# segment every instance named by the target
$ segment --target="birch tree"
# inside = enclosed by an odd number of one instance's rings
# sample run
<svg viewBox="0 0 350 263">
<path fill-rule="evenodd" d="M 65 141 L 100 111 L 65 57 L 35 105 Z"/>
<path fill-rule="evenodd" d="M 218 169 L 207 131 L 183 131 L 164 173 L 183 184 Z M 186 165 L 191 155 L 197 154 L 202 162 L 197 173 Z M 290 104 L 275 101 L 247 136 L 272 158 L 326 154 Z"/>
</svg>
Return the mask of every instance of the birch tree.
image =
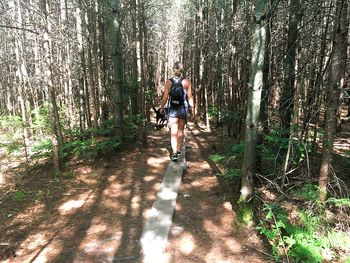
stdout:
<svg viewBox="0 0 350 263">
<path fill-rule="evenodd" d="M 264 20 L 266 15 L 264 12 L 267 0 L 258 0 L 256 4 L 255 17 L 255 26 L 252 47 L 252 56 L 250 70 L 250 80 L 248 88 L 249 95 L 247 103 L 247 111 L 245 129 L 245 140 L 243 161 L 242 168 L 242 175 L 239 204 L 240 204 L 240 209 L 242 213 L 241 220 L 250 225 L 253 213 L 251 207 L 247 204 L 252 196 L 254 189 L 254 178 L 256 162 L 256 150 L 259 125 L 259 120 L 261 96 L 263 85 L 263 72 L 265 53 L 266 29 L 264 26 Z"/>
</svg>

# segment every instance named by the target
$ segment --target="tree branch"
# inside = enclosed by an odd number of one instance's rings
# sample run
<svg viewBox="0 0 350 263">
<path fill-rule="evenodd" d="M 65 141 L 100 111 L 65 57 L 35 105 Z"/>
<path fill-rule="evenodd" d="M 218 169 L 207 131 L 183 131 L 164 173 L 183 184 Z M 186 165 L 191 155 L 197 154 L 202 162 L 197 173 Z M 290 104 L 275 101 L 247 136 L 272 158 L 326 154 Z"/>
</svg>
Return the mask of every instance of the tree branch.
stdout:
<svg viewBox="0 0 350 263">
<path fill-rule="evenodd" d="M 0 28 L 8 28 L 12 29 L 21 30 L 27 31 L 38 35 L 39 33 L 30 29 L 24 28 L 13 26 L 4 25 L 0 25 Z"/>
</svg>

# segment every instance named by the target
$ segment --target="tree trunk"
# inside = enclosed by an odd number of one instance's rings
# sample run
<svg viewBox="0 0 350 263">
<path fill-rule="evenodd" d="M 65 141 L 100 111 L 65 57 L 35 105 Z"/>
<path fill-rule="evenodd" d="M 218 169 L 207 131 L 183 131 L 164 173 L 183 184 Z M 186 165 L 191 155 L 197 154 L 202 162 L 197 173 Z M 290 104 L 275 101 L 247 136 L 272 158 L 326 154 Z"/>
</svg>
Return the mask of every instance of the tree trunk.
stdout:
<svg viewBox="0 0 350 263">
<path fill-rule="evenodd" d="M 242 203 L 247 203 L 252 195 L 254 190 L 254 178 L 256 162 L 256 151 L 259 122 L 260 105 L 261 101 L 261 96 L 263 85 L 263 73 L 265 53 L 266 29 L 263 21 L 264 17 L 263 11 L 267 1 L 265 0 L 260 0 L 257 4 L 255 16 L 256 21 L 254 34 L 253 38 L 252 57 L 250 71 L 249 95 L 248 100 L 245 131 L 245 143 L 243 160 L 242 169 L 241 194 L 239 202 Z M 249 213 L 243 217 L 248 216 L 247 221 L 251 220 L 251 216 L 248 215 Z"/>
<path fill-rule="evenodd" d="M 122 71 L 123 73 L 122 66 L 121 34 L 120 27 L 120 23 L 118 15 L 119 15 L 118 11 L 119 5 L 119 0 L 113 0 L 113 9 L 114 13 L 113 20 L 113 36 L 112 40 L 114 72 L 114 80 L 113 78 L 114 86 L 114 99 L 115 103 L 114 116 L 115 128 L 116 126 L 115 135 L 121 138 L 123 135 L 123 121 L 122 98 Z"/>
<path fill-rule="evenodd" d="M 78 45 L 78 51 L 77 49 L 78 57 L 78 66 L 77 64 L 78 70 L 79 92 L 78 100 L 79 102 L 79 121 L 81 133 L 83 131 L 86 125 L 86 116 L 87 108 L 86 101 L 89 99 L 85 97 L 86 82 L 85 61 L 85 55 L 83 43 L 82 21 L 81 17 L 82 17 L 80 5 L 80 1 L 77 5 L 76 10 L 75 17 L 76 15 L 76 30 Z"/>
<path fill-rule="evenodd" d="M 98 109 L 97 88 L 95 76 L 94 72 L 99 70 L 98 69 L 93 61 L 94 57 L 94 53 L 93 44 L 95 41 L 96 37 L 94 33 L 95 29 L 95 20 L 94 3 L 89 8 L 89 14 L 85 16 L 85 22 L 87 33 L 87 50 L 88 72 L 88 77 L 89 81 L 87 89 L 89 90 L 87 97 L 87 101 L 89 101 L 88 115 L 90 119 L 88 122 L 96 131 L 98 127 Z"/>
<path fill-rule="evenodd" d="M 217 99 L 217 126 L 221 126 L 222 124 L 222 115 L 223 93 L 223 79 L 222 72 L 223 72 L 222 68 L 224 51 L 223 52 L 224 46 L 224 31 L 225 23 L 224 25 L 225 9 L 225 1 L 223 0 L 219 0 L 220 18 L 219 22 L 218 41 L 217 62 L 216 77 Z"/>
<path fill-rule="evenodd" d="M 41 8 L 44 15 L 44 19 L 43 46 L 44 63 L 43 67 L 44 77 L 44 84 L 48 92 L 48 96 L 50 111 L 51 136 L 53 159 L 53 163 L 55 172 L 59 172 L 61 168 L 62 164 L 62 155 L 63 137 L 62 139 L 59 125 L 60 125 L 57 105 L 56 102 L 56 96 L 55 91 L 53 86 L 52 75 L 52 68 L 51 45 L 51 39 L 50 35 L 51 27 L 50 21 L 48 16 L 49 12 L 49 3 L 45 0 L 41 0 Z"/>
<path fill-rule="evenodd" d="M 263 77 L 263 83 L 262 96 L 260 116 L 264 132 L 265 133 L 267 134 L 269 129 L 269 116 L 268 112 L 269 104 L 270 79 L 270 54 L 269 49 L 271 38 L 270 34 L 270 30 L 271 20 L 269 20 L 266 24 L 266 48 L 264 64 Z"/>
<path fill-rule="evenodd" d="M 330 166 L 332 161 L 335 129 L 336 129 L 337 114 L 340 98 L 340 93 L 345 84 L 343 79 L 345 73 L 347 53 L 348 16 L 347 11 L 348 3 L 347 5 L 347 0 L 336 0 L 336 19 L 333 32 L 333 48 L 331 56 L 330 73 L 330 81 L 328 85 L 326 106 L 325 129 L 323 141 L 322 156 L 319 178 L 319 197 L 320 201 L 325 201 L 327 198 L 327 187 L 329 179 Z"/>
<path fill-rule="evenodd" d="M 295 61 L 297 47 L 298 37 L 298 26 L 300 22 L 301 17 L 300 12 L 300 0 L 291 0 L 289 14 L 289 25 L 287 45 L 287 49 L 285 65 L 284 72 L 285 70 L 285 78 L 280 107 L 280 114 L 282 130 L 283 134 L 287 136 L 291 123 L 293 109 L 294 105 L 294 101 Z"/>
</svg>

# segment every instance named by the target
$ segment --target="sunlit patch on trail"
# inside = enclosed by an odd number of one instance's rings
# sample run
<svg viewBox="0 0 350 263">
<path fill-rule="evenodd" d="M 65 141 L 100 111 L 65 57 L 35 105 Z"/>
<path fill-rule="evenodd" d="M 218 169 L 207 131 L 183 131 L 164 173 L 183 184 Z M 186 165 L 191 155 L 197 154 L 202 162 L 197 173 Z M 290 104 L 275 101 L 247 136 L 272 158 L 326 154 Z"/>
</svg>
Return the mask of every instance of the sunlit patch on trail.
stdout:
<svg viewBox="0 0 350 263">
<path fill-rule="evenodd" d="M 147 164 L 154 166 L 159 166 L 163 164 L 164 162 L 168 161 L 168 156 L 165 156 L 161 158 L 157 157 L 149 157 L 147 160 Z"/>
<path fill-rule="evenodd" d="M 136 216 L 138 212 L 138 210 L 140 207 L 141 202 L 142 200 L 140 196 L 134 196 L 131 201 L 132 215 L 135 215 Z"/>
<path fill-rule="evenodd" d="M 100 223 L 96 223 L 92 225 L 91 225 L 87 232 L 87 234 L 96 234 L 103 233 L 108 228 L 106 224 Z"/>
<path fill-rule="evenodd" d="M 232 261 L 230 260 L 224 260 L 225 256 L 222 250 L 221 246 L 215 245 L 208 252 L 205 257 L 205 262 L 210 263 L 214 262 L 219 263 L 232 263 Z"/>
<path fill-rule="evenodd" d="M 233 239 L 226 239 L 225 241 L 225 245 L 227 249 L 228 249 L 234 253 L 239 254 L 237 253 L 242 253 L 242 244 L 239 242 Z"/>
<path fill-rule="evenodd" d="M 149 182 L 156 179 L 157 177 L 154 175 L 150 176 L 146 176 L 142 179 L 146 182 Z"/>
<path fill-rule="evenodd" d="M 185 233 L 181 238 L 179 241 L 179 248 L 181 252 L 187 255 L 194 251 L 195 247 L 196 247 L 194 239 L 192 235 L 188 233 Z"/>
<path fill-rule="evenodd" d="M 64 215 L 69 213 L 76 209 L 77 209 L 83 206 L 85 202 L 85 200 L 81 200 L 82 199 L 78 200 L 70 200 L 65 203 L 59 207 L 59 210 L 60 214 Z"/>
<path fill-rule="evenodd" d="M 35 259 L 33 262 L 49 262 L 61 253 L 63 249 L 63 244 L 61 240 L 53 240 L 49 245 L 45 247 Z"/>
<path fill-rule="evenodd" d="M 156 183 L 155 185 L 154 183 L 153 189 L 157 191 L 160 189 L 161 183 Z"/>
<path fill-rule="evenodd" d="M 86 174 L 84 175 L 92 173 L 92 168 L 87 166 L 83 166 L 85 167 L 80 167 L 75 171 L 80 174 Z"/>
<path fill-rule="evenodd" d="M 230 202 L 225 202 L 223 205 L 224 208 L 229 211 L 232 211 L 232 206 Z"/>
</svg>

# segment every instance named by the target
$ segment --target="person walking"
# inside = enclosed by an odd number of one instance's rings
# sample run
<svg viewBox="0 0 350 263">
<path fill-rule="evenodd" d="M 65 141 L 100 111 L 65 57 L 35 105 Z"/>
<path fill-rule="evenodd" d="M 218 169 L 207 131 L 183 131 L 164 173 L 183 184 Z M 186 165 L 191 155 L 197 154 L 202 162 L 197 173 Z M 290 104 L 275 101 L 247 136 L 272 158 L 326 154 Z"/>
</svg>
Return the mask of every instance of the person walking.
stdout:
<svg viewBox="0 0 350 263">
<path fill-rule="evenodd" d="M 184 138 L 184 128 L 190 114 L 192 118 L 193 100 L 191 82 L 188 78 L 185 78 L 184 73 L 183 65 L 179 62 L 175 62 L 173 68 L 173 73 L 174 77 L 171 78 L 166 81 L 164 90 L 163 95 L 161 100 L 160 111 L 165 115 L 164 108 L 168 102 L 167 112 L 169 119 L 169 123 L 171 139 L 171 144 L 172 150 L 171 161 L 178 161 L 178 156 L 182 154 L 182 146 Z"/>
</svg>

